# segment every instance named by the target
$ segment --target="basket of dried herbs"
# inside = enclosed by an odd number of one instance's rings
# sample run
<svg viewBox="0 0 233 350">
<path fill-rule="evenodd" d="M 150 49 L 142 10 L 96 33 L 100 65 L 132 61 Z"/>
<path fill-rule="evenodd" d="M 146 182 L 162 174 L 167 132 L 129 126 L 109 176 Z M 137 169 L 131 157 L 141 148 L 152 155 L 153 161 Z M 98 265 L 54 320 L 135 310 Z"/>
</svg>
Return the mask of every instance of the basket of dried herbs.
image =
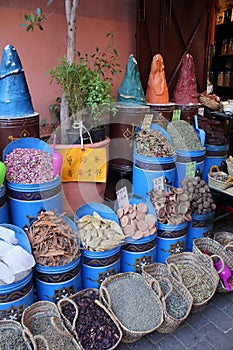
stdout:
<svg viewBox="0 0 233 350">
<path fill-rule="evenodd" d="M 181 277 L 182 281 L 185 286 L 189 291 L 193 298 L 193 303 L 192 307 L 191 312 L 198 312 L 204 309 L 208 302 L 213 296 L 216 291 L 218 285 L 219 279 L 218 274 L 213 265 L 213 261 L 209 257 L 202 255 L 197 255 L 192 252 L 183 252 L 176 254 L 171 255 L 165 260 L 172 274 L 174 270 L 174 272 Z"/>
<path fill-rule="evenodd" d="M 162 293 L 162 302 L 163 306 L 164 320 L 162 324 L 156 330 L 161 333 L 170 333 L 176 330 L 180 325 L 188 316 L 190 312 L 192 307 L 193 299 L 191 295 L 188 290 L 182 282 L 179 276 L 173 276 L 170 272 L 168 267 L 166 264 L 158 263 L 153 263 L 155 264 L 144 265 L 142 269 L 142 276 L 149 282 L 154 279 L 158 280 Z"/>
<path fill-rule="evenodd" d="M 91 349 L 96 350 L 110 350 L 116 348 L 120 343 L 122 336 L 122 331 L 114 317 L 100 301 L 100 297 L 99 290 L 94 288 L 87 288 L 67 298 L 60 299 L 58 302 L 58 309 L 64 320 L 67 327 L 77 340 L 81 348 L 87 350 Z"/>
<path fill-rule="evenodd" d="M 27 339 L 29 338 L 24 336 L 23 328 L 19 322 L 12 320 L 0 320 L 0 349 L 3 350 L 15 349 L 20 350 L 27 350 L 36 349 L 36 345 L 33 339 Z"/>
<path fill-rule="evenodd" d="M 202 255 L 211 257 L 216 264 L 216 260 L 220 260 L 224 263 L 222 264 L 227 266 L 231 271 L 231 275 L 227 281 L 230 288 L 226 288 L 226 285 L 224 285 L 223 281 L 220 277 L 217 291 L 220 292 L 226 292 L 233 291 L 233 249 L 232 245 L 229 244 L 225 246 L 221 245 L 220 243 L 213 239 L 208 237 L 204 237 L 196 239 L 195 239 L 193 243 L 193 252 L 198 255 Z M 220 268 L 219 273 L 223 272 Z"/>
<path fill-rule="evenodd" d="M 21 322 L 24 329 L 25 334 L 35 341 L 39 349 L 43 349 L 50 350 L 54 349 L 59 350 L 69 349 L 70 350 L 80 350 L 80 347 L 71 333 L 67 329 L 64 324 L 60 314 L 56 305 L 49 301 L 38 301 L 33 304 L 25 309 L 23 313 Z"/>
<path fill-rule="evenodd" d="M 140 274 L 133 272 L 125 272 L 107 277 L 102 283 L 100 287 L 100 291 L 101 299 L 120 324 L 123 333 L 122 338 L 122 342 L 127 343 L 135 342 L 143 336 L 156 330 L 163 323 L 163 309 L 161 299 L 161 291 L 158 282 L 155 280 L 148 284 Z"/>
</svg>

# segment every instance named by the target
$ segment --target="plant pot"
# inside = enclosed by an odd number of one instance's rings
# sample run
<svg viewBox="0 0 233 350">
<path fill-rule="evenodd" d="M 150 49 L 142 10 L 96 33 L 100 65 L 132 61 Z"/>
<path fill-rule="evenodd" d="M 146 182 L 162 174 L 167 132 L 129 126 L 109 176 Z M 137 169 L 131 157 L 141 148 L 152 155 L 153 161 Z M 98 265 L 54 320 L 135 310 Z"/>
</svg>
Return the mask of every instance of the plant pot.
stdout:
<svg viewBox="0 0 233 350">
<path fill-rule="evenodd" d="M 81 139 L 80 135 L 79 130 L 73 129 L 75 128 L 69 128 L 71 129 L 67 129 L 66 132 L 68 138 L 69 144 L 81 144 Z M 90 137 L 86 131 L 82 136 L 83 136 L 83 144 L 89 144 L 90 142 Z"/>
<path fill-rule="evenodd" d="M 90 130 L 90 133 L 92 140 L 93 143 L 99 142 L 104 140 L 106 136 L 106 130 L 105 126 L 99 126 L 101 127 L 94 128 Z"/>
<path fill-rule="evenodd" d="M 106 186 L 106 182 L 62 182 L 62 209 L 69 217 L 73 217 L 75 211 L 82 205 L 91 202 L 96 202 L 101 203 L 104 201 L 104 197 Z M 94 143 L 90 144 L 85 144 L 84 148 L 106 148 L 107 166 L 107 170 L 108 172 L 109 149 L 110 140 L 107 136 L 104 141 Z M 70 145 L 66 145 L 56 144 L 56 151 L 67 150 L 70 148 L 81 148 L 81 145 L 77 144 Z M 106 176 L 107 179 L 107 173 Z"/>
</svg>

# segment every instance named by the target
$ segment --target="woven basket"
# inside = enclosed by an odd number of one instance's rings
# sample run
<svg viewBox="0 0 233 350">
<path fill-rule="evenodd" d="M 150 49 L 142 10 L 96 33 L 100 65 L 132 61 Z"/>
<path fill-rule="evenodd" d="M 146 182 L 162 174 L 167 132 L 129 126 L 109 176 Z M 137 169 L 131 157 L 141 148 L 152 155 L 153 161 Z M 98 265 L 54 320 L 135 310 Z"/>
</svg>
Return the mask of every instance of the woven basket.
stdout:
<svg viewBox="0 0 233 350">
<path fill-rule="evenodd" d="M 160 287 L 163 293 L 162 298 L 163 310 L 164 316 L 164 320 L 162 324 L 155 330 L 160 333 L 171 333 L 177 329 L 180 325 L 188 316 L 190 312 L 192 307 L 193 299 L 191 295 L 188 290 L 179 278 L 174 278 L 172 274 L 170 274 L 168 266 L 164 264 L 160 263 L 155 263 L 153 264 L 145 265 L 142 269 L 142 275 L 145 280 L 149 283 L 155 279 L 159 282 Z M 168 290 L 164 292 L 164 286 Z M 171 304 L 174 308 L 170 309 Z M 180 299 L 180 302 L 177 300 Z"/>
<path fill-rule="evenodd" d="M 231 161 L 230 160 L 231 159 L 233 158 L 230 156 L 230 159 L 229 158 L 227 159 L 226 160 L 227 167 L 228 173 L 231 177 L 233 174 L 233 162 Z"/>
<path fill-rule="evenodd" d="M 184 284 L 189 291 L 193 298 L 193 304 L 191 312 L 198 312 L 203 310 L 206 306 L 208 302 L 213 296 L 217 288 L 219 280 L 218 274 L 213 265 L 213 261 L 209 257 L 196 255 L 191 252 L 181 252 L 183 253 L 174 254 L 170 255 L 166 260 L 166 262 L 169 267 L 171 272 L 175 270 L 175 273 L 180 275 Z"/>
<path fill-rule="evenodd" d="M 66 349 L 73 350 L 77 349 L 80 350 L 80 347 L 74 338 L 72 334 L 68 331 L 64 325 L 60 315 L 57 307 L 54 303 L 47 301 L 39 301 L 24 309 L 21 321 L 25 334 L 31 338 L 37 343 L 38 349 L 43 349 L 50 350 L 54 349 L 58 350 L 62 350 Z"/>
<path fill-rule="evenodd" d="M 232 186 L 233 184 L 233 176 L 231 176 L 226 180 L 228 181 L 222 181 L 218 180 L 213 176 L 216 175 L 226 175 L 227 177 L 227 174 L 219 170 L 218 166 L 212 166 L 208 175 L 208 184 L 210 188 L 220 190 L 218 189 L 224 190 Z M 218 171 L 217 172 L 213 172 L 214 169 Z"/>
<path fill-rule="evenodd" d="M 90 298 L 92 293 L 96 294 L 98 299 L 93 302 L 97 305 L 96 314 L 92 316 L 94 316 L 95 320 L 101 316 L 100 311 L 104 312 L 107 319 L 107 325 L 112 327 L 115 331 L 114 330 L 115 339 L 112 337 L 115 341 L 111 347 L 105 347 L 101 346 L 101 349 L 106 349 L 110 350 L 114 349 L 118 346 L 121 341 L 122 335 L 122 331 L 118 324 L 116 320 L 107 308 L 98 300 L 100 295 L 99 294 L 99 290 L 94 288 L 88 288 L 76 293 L 68 298 L 64 298 L 59 300 L 57 305 L 60 313 L 67 327 L 70 331 L 75 337 L 79 344 L 81 348 L 86 350 L 90 349 L 92 344 L 85 348 L 81 342 L 76 329 L 76 325 L 79 321 L 79 316 L 80 314 L 78 305 L 76 301 L 78 297 L 86 298 Z M 70 315 L 69 319 L 65 316 L 64 311 L 64 307 L 69 303 L 72 305 L 75 311 L 74 314 Z M 106 328 L 104 324 L 99 324 L 98 326 L 93 323 L 93 335 L 95 332 L 95 327 L 98 327 L 98 332 L 101 327 Z M 87 326 L 85 329 L 85 324 L 82 324 L 82 334 L 84 331 L 87 335 L 90 330 Z M 106 339 L 106 330 L 104 330 L 102 336 L 102 337 Z M 95 339 L 92 340 L 95 342 Z M 91 334 L 88 335 L 91 336 Z M 115 337 L 118 336 L 118 338 Z"/>
<path fill-rule="evenodd" d="M 25 349 L 32 350 L 30 349 L 36 350 L 37 348 L 35 343 L 34 340 L 24 336 L 23 328 L 19 322 L 12 320 L 0 320 L 0 339 L 1 349 L 8 349 L 27 350 Z"/>
<path fill-rule="evenodd" d="M 158 282 L 155 280 L 149 285 L 140 274 L 132 272 L 126 272 L 107 277 L 102 283 L 100 287 L 100 293 L 102 301 L 118 321 L 123 332 L 122 342 L 127 343 L 135 342 L 143 336 L 156 330 L 163 323 L 163 309 L 161 299 L 161 291 Z"/>
<path fill-rule="evenodd" d="M 200 94 L 198 100 L 199 98 L 199 102 L 204 106 L 209 108 L 213 110 L 219 110 L 221 108 L 221 104 L 218 102 L 204 95 Z"/>
<path fill-rule="evenodd" d="M 233 248 L 232 249 L 233 241 L 233 232 L 222 231 L 217 233 L 214 236 L 214 240 L 221 244 L 221 245 L 226 247 L 230 249 L 231 251 Z"/>
<path fill-rule="evenodd" d="M 217 257 L 222 260 L 226 263 L 232 272 L 232 276 L 233 274 L 233 251 L 226 246 L 227 247 L 224 247 L 219 243 L 217 241 L 207 237 L 202 237 L 204 238 L 199 238 L 194 240 L 193 245 L 193 252 L 196 254 L 207 255 L 213 258 Z M 229 292 L 224 286 L 220 278 L 217 291 L 220 292 Z M 231 278 L 231 288 L 231 292 L 233 289 L 233 278 Z"/>
</svg>

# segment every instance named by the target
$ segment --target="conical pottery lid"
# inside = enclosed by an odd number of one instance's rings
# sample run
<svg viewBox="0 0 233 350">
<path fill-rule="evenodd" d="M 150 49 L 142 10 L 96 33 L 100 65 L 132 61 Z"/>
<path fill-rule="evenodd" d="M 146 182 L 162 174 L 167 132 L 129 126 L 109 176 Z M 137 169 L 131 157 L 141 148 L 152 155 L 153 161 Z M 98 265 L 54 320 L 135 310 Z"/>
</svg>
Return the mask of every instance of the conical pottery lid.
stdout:
<svg viewBox="0 0 233 350">
<path fill-rule="evenodd" d="M 0 73 L 0 118 L 9 117 L 17 118 L 21 117 L 30 116 L 35 113 L 32 104 L 31 98 L 22 65 L 16 50 L 12 45 L 8 45 L 3 49 L 2 56 L 1 66 Z"/>
</svg>

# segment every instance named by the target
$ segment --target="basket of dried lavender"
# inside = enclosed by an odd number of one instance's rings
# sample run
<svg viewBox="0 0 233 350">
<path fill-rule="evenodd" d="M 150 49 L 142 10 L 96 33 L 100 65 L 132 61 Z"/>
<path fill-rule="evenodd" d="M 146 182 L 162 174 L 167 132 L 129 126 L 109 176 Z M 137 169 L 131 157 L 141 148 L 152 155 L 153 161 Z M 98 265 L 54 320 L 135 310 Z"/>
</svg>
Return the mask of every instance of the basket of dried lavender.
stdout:
<svg viewBox="0 0 233 350">
<path fill-rule="evenodd" d="M 119 323 L 123 333 L 122 338 L 122 342 L 127 343 L 135 342 L 143 336 L 156 330 L 163 323 L 163 309 L 161 299 L 161 291 L 158 282 L 155 280 L 148 284 L 140 274 L 133 272 L 126 272 L 111 276 L 110 276 L 103 281 L 100 287 L 100 293 L 102 302 L 106 305 L 110 312 L 112 313 Z"/>
<path fill-rule="evenodd" d="M 86 350 L 90 349 L 97 350 L 108 350 L 115 349 L 120 343 L 122 336 L 122 331 L 114 317 L 108 310 L 99 300 L 100 297 L 99 290 L 94 288 L 87 288 L 75 294 L 70 297 L 59 300 L 58 305 L 59 311 L 63 318 L 68 329 L 73 333 L 81 348 Z"/>
<path fill-rule="evenodd" d="M 0 320 L 0 349 L 3 350 L 13 349 L 22 350 L 27 350 L 36 349 L 36 345 L 32 338 L 28 342 L 28 338 L 24 336 L 23 328 L 19 322 L 12 320 Z"/>
<path fill-rule="evenodd" d="M 192 307 L 191 312 L 198 312 L 204 309 L 208 302 L 213 296 L 216 291 L 218 285 L 219 279 L 218 274 L 213 265 L 213 262 L 210 257 L 197 255 L 191 252 L 182 252 L 182 253 L 170 255 L 166 260 L 166 262 L 172 274 L 174 272 L 181 277 L 183 283 L 189 291 L 193 298 L 193 303 Z"/>
<path fill-rule="evenodd" d="M 195 239 L 193 243 L 193 252 L 198 255 L 210 256 L 213 259 L 215 268 L 217 269 L 220 277 L 217 290 L 219 292 L 228 292 L 233 291 L 233 254 L 232 245 L 229 244 L 225 246 L 221 245 L 220 243 L 213 239 L 208 237 L 202 237 L 204 238 Z M 230 269 L 229 276 L 226 281 L 224 278 L 224 275 L 222 279 L 221 273 L 225 265 L 225 269 Z M 220 269 L 216 268 L 219 260 L 223 265 Z"/>
<path fill-rule="evenodd" d="M 73 335 L 68 331 L 63 322 L 57 307 L 55 304 L 49 301 L 38 301 L 33 304 L 25 309 L 23 313 L 21 322 L 25 332 L 25 334 L 30 336 L 37 344 L 39 349 L 43 349 L 50 350 L 54 349 L 58 350 L 62 350 L 66 349 L 73 350 L 77 349 L 80 350 L 80 347 L 76 341 Z"/>
<path fill-rule="evenodd" d="M 158 280 L 162 293 L 162 302 L 163 306 L 164 320 L 162 324 L 156 330 L 161 333 L 170 333 L 176 330 L 180 325 L 188 316 L 190 312 L 192 307 L 193 299 L 191 295 L 188 290 L 182 282 L 179 276 L 175 276 L 171 274 L 167 265 L 160 263 L 156 263 L 152 264 L 146 265 L 142 267 L 142 275 L 148 283 L 149 282 L 154 279 Z"/>
</svg>

